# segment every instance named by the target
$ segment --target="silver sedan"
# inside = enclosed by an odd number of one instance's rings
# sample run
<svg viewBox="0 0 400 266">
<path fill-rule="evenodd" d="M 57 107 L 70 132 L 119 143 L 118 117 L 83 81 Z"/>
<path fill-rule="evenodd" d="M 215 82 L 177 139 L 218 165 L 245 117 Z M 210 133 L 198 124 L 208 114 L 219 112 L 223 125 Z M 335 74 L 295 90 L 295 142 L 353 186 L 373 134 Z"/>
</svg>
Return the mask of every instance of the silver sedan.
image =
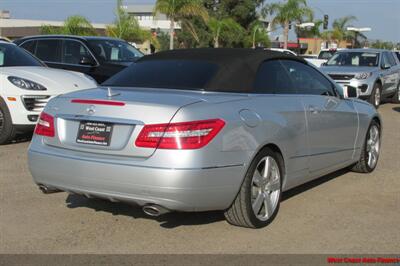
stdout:
<svg viewBox="0 0 400 266">
<path fill-rule="evenodd" d="M 46 193 L 61 191 L 118 202 L 129 202 L 141 206 L 146 214 L 156 216 L 172 211 L 196 211 L 223 210 L 229 223 L 240 226 L 255 228 L 266 226 L 277 214 L 282 192 L 342 168 L 349 167 L 358 172 L 369 173 L 375 169 L 379 156 L 382 125 L 380 117 L 372 105 L 352 97 L 357 97 L 356 88 L 349 87 L 344 91 L 329 78 L 300 58 L 272 51 L 237 49 L 197 49 L 163 52 L 142 58 L 135 64 L 105 82 L 102 87 L 62 95 L 51 100 L 40 117 L 29 150 L 29 166 L 35 182 Z"/>
</svg>

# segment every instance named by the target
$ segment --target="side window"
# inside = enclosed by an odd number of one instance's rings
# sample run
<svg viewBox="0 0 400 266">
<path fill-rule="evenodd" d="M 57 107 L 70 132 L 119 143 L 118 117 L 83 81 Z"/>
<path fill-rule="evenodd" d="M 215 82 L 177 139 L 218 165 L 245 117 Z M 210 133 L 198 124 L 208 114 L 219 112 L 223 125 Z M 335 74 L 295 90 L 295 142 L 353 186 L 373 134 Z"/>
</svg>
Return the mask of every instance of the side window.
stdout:
<svg viewBox="0 0 400 266">
<path fill-rule="evenodd" d="M 34 40 L 30 40 L 32 41 L 27 41 L 22 44 L 21 47 L 28 51 L 29 52 L 33 54 L 35 53 L 36 43 L 36 41 Z"/>
<path fill-rule="evenodd" d="M 279 60 L 268 60 L 261 64 L 258 70 L 256 78 L 254 85 L 254 93 L 273 94 L 295 94 L 296 92 L 293 85 L 284 68 Z"/>
<path fill-rule="evenodd" d="M 283 60 L 281 61 L 297 90 L 299 94 L 316 95 L 324 95 L 335 96 L 334 88 L 332 83 L 323 75 L 313 68 L 303 63 L 291 60 Z"/>
<path fill-rule="evenodd" d="M 387 53 L 381 53 L 382 60 L 381 61 L 381 67 L 384 67 L 386 65 L 390 65 L 389 59 L 388 58 Z"/>
<path fill-rule="evenodd" d="M 37 43 L 36 51 L 35 55 L 40 59 L 43 61 L 48 62 L 54 62 L 58 63 L 61 62 L 61 40 L 38 40 Z"/>
<path fill-rule="evenodd" d="M 396 55 L 400 63 L 400 52 L 395 52 Z"/>
<path fill-rule="evenodd" d="M 388 59 L 389 57 L 389 62 L 391 66 L 395 66 L 396 65 L 396 61 L 394 57 L 392 52 L 388 53 L 387 52 Z"/>
<path fill-rule="evenodd" d="M 80 64 L 81 61 L 83 57 L 88 57 L 92 58 L 89 52 L 85 46 L 80 42 L 71 40 L 66 40 L 65 39 L 63 48 L 62 59 L 63 63 L 74 64 Z"/>
</svg>

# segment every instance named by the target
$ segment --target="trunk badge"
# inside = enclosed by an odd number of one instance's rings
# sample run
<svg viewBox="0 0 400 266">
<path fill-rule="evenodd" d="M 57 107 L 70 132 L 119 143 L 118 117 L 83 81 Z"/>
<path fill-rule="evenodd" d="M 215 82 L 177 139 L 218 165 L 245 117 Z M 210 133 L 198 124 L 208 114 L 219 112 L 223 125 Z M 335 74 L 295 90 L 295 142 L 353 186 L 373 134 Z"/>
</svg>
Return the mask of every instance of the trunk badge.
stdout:
<svg viewBox="0 0 400 266">
<path fill-rule="evenodd" d="M 95 107 L 96 106 L 92 105 L 88 107 L 87 110 L 87 111 L 89 115 L 93 115 L 94 114 L 96 110 L 95 111 Z"/>
</svg>

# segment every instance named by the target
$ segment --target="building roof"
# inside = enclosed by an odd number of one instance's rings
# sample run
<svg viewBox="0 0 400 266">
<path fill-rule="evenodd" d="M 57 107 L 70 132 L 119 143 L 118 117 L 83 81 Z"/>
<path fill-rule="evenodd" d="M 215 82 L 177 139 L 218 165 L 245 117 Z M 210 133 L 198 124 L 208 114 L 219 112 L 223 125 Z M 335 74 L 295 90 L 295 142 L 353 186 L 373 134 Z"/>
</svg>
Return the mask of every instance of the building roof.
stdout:
<svg viewBox="0 0 400 266">
<path fill-rule="evenodd" d="M 219 66 L 218 72 L 212 80 L 206 85 L 205 90 L 220 91 L 229 88 L 230 91 L 235 92 L 250 92 L 253 88 L 255 78 L 260 64 L 269 59 L 289 58 L 301 62 L 305 62 L 303 59 L 290 55 L 275 51 L 259 49 L 217 48 L 201 48 L 197 49 L 181 49 L 161 52 L 151 55 L 143 57 L 137 61 L 137 63 L 155 60 L 193 60 L 210 62 Z"/>
<path fill-rule="evenodd" d="M 49 25 L 59 27 L 63 26 L 64 22 L 65 21 L 58 21 L 38 20 L 18 19 L 0 19 L 0 28 L 10 28 L 31 27 L 40 27 L 43 25 Z M 107 24 L 92 23 L 93 27 L 99 29 L 105 29 Z"/>
<path fill-rule="evenodd" d="M 153 13 L 154 7 L 154 5 L 149 4 L 147 5 L 131 5 L 125 6 L 126 11 L 129 13 Z"/>
</svg>

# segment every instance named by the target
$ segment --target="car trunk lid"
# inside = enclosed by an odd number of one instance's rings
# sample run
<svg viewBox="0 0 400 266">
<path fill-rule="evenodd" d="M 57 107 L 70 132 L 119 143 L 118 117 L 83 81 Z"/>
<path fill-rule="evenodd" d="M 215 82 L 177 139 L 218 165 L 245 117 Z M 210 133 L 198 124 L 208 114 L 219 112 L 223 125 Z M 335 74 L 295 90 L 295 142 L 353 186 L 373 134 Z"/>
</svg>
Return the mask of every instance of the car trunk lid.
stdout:
<svg viewBox="0 0 400 266">
<path fill-rule="evenodd" d="M 57 98 L 48 108 L 50 113 L 55 113 L 56 136 L 52 138 L 45 138 L 45 143 L 52 146 L 82 152 L 90 153 L 94 155 L 114 155 L 132 157 L 150 157 L 154 152 L 156 148 L 143 148 L 135 147 L 135 140 L 145 124 L 152 124 L 169 123 L 179 109 L 185 106 L 199 102 L 204 100 L 199 97 L 181 92 L 173 93 L 154 90 L 139 90 L 115 89 L 109 90 L 102 88 L 98 88 L 63 95 Z"/>
</svg>

